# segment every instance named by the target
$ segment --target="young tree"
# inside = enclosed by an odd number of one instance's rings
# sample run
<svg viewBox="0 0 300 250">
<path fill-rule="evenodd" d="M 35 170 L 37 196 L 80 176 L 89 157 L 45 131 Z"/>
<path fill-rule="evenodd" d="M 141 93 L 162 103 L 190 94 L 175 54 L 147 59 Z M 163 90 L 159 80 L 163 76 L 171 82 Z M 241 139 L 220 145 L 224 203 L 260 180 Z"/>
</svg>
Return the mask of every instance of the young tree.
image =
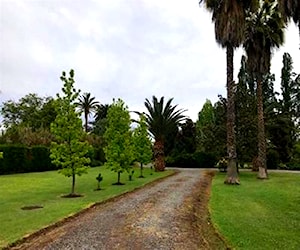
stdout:
<svg viewBox="0 0 300 250">
<path fill-rule="evenodd" d="M 87 173 L 88 166 L 90 159 L 86 156 L 91 148 L 87 142 L 81 142 L 84 133 L 82 127 L 82 123 L 78 113 L 75 110 L 76 106 L 75 103 L 80 91 L 76 91 L 74 87 L 74 72 L 72 69 L 68 78 L 65 72 L 62 72 L 62 76 L 60 78 L 64 84 L 62 90 L 64 96 L 57 95 L 58 99 L 56 108 L 57 112 L 57 116 L 55 120 L 51 125 L 51 131 L 55 137 L 55 142 L 52 143 L 51 148 L 51 158 L 53 163 L 61 168 L 59 172 L 68 177 L 72 177 L 72 188 L 69 196 L 76 196 L 75 191 L 75 177 Z"/>
<path fill-rule="evenodd" d="M 104 149 L 107 161 L 105 165 L 118 174 L 118 181 L 114 185 L 123 185 L 120 181 L 120 176 L 124 171 L 128 172 L 134 159 L 133 147 L 132 142 L 132 135 L 130 130 L 130 126 L 131 122 L 129 112 L 127 107 L 121 99 L 117 99 L 119 100 L 113 102 L 108 111 L 107 117 L 108 125 L 104 135 L 107 145 Z"/>
<path fill-rule="evenodd" d="M 207 99 L 198 115 L 198 120 L 196 124 L 197 128 L 197 136 L 200 150 L 206 152 L 211 152 L 214 148 L 215 137 L 214 134 L 215 118 L 214 109 L 212 104 L 210 100 Z"/>
<path fill-rule="evenodd" d="M 152 156 L 152 144 L 148 135 L 146 120 L 145 116 L 142 114 L 140 115 L 139 126 L 134 130 L 133 135 L 133 140 L 134 148 L 135 158 L 139 163 L 140 161 L 140 170 L 141 170 L 139 178 L 144 178 L 143 173 L 143 164 L 147 164 L 147 163 L 151 162 Z"/>
</svg>

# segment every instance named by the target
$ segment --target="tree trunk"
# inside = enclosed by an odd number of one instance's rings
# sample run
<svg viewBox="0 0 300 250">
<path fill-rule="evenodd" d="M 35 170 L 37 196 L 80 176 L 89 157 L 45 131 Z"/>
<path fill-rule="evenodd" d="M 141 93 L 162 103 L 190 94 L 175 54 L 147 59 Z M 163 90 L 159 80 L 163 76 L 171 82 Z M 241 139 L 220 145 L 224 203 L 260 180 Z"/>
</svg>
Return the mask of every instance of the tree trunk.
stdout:
<svg viewBox="0 0 300 250">
<path fill-rule="evenodd" d="M 117 184 L 118 184 L 122 183 L 120 181 L 120 176 L 121 172 L 118 172 L 118 179 Z"/>
<path fill-rule="evenodd" d="M 258 170 L 258 178 L 260 179 L 264 179 L 268 178 L 267 170 L 266 157 L 266 141 L 265 134 L 264 119 L 263 100 L 262 79 L 257 80 L 257 105 L 258 125 L 258 156 L 257 160 Z"/>
<path fill-rule="evenodd" d="M 139 178 L 144 178 L 143 173 L 143 163 L 140 163 L 140 174 Z"/>
<path fill-rule="evenodd" d="M 85 132 L 88 132 L 88 114 L 87 113 L 83 114 L 85 115 Z"/>
<path fill-rule="evenodd" d="M 159 140 L 156 140 L 154 144 L 154 158 L 155 162 L 154 163 L 155 171 L 157 172 L 164 171 L 165 169 L 164 151 L 164 145 L 163 141 Z"/>
<path fill-rule="evenodd" d="M 75 193 L 75 173 L 73 173 L 72 176 L 72 188 L 71 195 L 74 195 Z"/>
<path fill-rule="evenodd" d="M 226 178 L 224 182 L 226 184 L 240 184 L 238 176 L 236 160 L 237 156 L 236 155 L 236 147 L 235 124 L 235 88 L 233 78 L 233 62 L 234 50 L 232 46 L 228 45 L 226 49 L 227 61 L 227 149 L 228 159 L 227 174 Z"/>
</svg>

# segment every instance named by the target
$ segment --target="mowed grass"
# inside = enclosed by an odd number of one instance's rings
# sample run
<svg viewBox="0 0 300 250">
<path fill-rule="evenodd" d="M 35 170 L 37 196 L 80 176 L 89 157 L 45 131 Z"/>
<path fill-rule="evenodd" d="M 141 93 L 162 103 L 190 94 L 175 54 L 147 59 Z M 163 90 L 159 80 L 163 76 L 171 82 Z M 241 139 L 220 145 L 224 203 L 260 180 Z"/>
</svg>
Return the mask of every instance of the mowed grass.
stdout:
<svg viewBox="0 0 300 250">
<path fill-rule="evenodd" d="M 257 180 L 256 173 L 246 172 L 240 173 L 241 185 L 237 186 L 223 185 L 225 175 L 220 173 L 216 175 L 213 181 L 211 198 L 209 206 L 212 220 L 218 230 L 228 241 L 234 249 L 300 249 L 300 174 L 286 173 L 270 173 L 268 180 Z"/>
<path fill-rule="evenodd" d="M 135 169 L 135 173 L 132 181 L 128 181 L 128 174 L 124 172 L 121 176 L 121 182 L 126 184 L 122 186 L 114 186 L 111 184 L 117 181 L 117 174 L 103 167 L 90 168 L 88 174 L 76 178 L 76 185 L 75 192 L 85 196 L 78 198 L 61 198 L 62 195 L 70 193 L 71 189 L 71 179 L 64 176 L 55 171 L 46 172 L 9 175 L 0 176 L 0 248 L 40 229 L 60 220 L 96 203 L 118 195 L 144 185 L 152 181 L 163 177 L 172 173 L 171 171 L 167 171 L 160 173 L 153 172 L 153 175 L 150 175 L 151 170 L 146 168 L 144 171 L 145 178 L 137 178 L 139 175 L 139 168 Z M 97 183 L 96 178 L 100 172 L 104 176 L 100 186 L 105 190 L 98 191 L 94 191 L 97 187 Z M 20 209 L 25 206 L 31 206 L 33 205 L 39 205 L 44 207 L 40 209 L 30 210 Z"/>
</svg>

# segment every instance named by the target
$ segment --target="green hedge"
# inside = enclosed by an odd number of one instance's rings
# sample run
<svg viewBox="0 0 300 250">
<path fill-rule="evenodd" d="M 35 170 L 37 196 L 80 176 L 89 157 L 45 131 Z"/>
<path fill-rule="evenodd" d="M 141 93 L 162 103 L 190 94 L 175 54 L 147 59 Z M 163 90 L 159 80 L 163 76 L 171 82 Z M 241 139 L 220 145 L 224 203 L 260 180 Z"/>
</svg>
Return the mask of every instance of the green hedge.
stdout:
<svg viewBox="0 0 300 250">
<path fill-rule="evenodd" d="M 171 156 L 166 157 L 166 166 L 170 167 L 191 168 L 208 168 L 215 167 L 216 161 L 216 157 L 212 154 L 207 153 L 203 152 L 196 152 L 192 154 L 188 153 L 183 153 Z"/>
<path fill-rule="evenodd" d="M 30 148 L 22 145 L 0 145 L 0 151 L 3 152 L 3 159 L 0 159 L 0 174 L 24 173 L 27 172 L 40 172 L 44 171 L 53 170 L 57 168 L 52 164 L 49 156 L 50 152 L 49 148 L 42 146 L 35 146 Z"/>
<path fill-rule="evenodd" d="M 3 159 L 0 159 L 0 175 L 3 174 L 24 173 L 29 172 L 40 172 L 54 170 L 58 168 L 53 164 L 51 163 L 50 154 L 50 149 L 45 146 L 37 146 L 29 147 L 22 145 L 0 145 L 0 152 L 3 152 Z M 91 167 L 100 166 L 106 161 L 105 156 L 102 148 L 96 148 L 88 154 L 91 159 Z"/>
</svg>

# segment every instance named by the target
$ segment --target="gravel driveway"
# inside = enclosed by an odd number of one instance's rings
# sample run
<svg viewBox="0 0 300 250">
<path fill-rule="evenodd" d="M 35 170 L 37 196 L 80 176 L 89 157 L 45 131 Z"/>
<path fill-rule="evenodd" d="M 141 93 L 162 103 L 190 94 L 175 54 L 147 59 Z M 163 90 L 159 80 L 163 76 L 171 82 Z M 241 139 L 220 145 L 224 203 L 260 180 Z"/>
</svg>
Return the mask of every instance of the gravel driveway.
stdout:
<svg viewBox="0 0 300 250">
<path fill-rule="evenodd" d="M 196 249 L 209 249 L 209 246 L 204 247 L 203 238 L 199 232 L 195 215 L 195 209 L 191 201 L 191 197 L 201 185 L 201 181 L 204 171 L 197 169 L 183 169 L 177 174 L 167 178 L 160 182 L 124 196 L 119 199 L 95 207 L 88 212 L 63 225 L 53 229 L 48 232 L 18 246 L 14 249 L 99 249 L 103 250 L 120 249 L 185 249 L 189 250 Z"/>
</svg>

